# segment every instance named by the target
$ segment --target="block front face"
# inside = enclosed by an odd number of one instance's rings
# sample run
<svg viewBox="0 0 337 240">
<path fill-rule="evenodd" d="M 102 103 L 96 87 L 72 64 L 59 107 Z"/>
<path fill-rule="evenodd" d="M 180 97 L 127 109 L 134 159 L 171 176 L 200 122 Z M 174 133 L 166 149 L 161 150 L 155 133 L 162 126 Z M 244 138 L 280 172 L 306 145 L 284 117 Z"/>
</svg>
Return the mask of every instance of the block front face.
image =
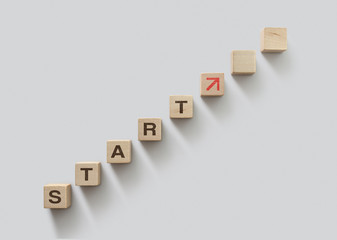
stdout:
<svg viewBox="0 0 337 240">
<path fill-rule="evenodd" d="M 285 28 L 264 28 L 261 32 L 261 52 L 282 52 L 286 50 L 287 50 L 287 29 Z"/>
<path fill-rule="evenodd" d="M 254 74 L 256 71 L 256 54 L 255 50 L 233 50 L 231 54 L 231 71 L 232 75 L 237 75 Z"/>
<path fill-rule="evenodd" d="M 108 141 L 107 142 L 107 162 L 110 163 L 130 163 L 131 161 L 131 140 L 110 140 Z"/>
<path fill-rule="evenodd" d="M 200 79 L 200 95 L 203 96 L 220 96 L 224 95 L 224 73 L 202 73 Z"/>
<path fill-rule="evenodd" d="M 159 118 L 141 118 L 139 119 L 138 120 L 138 140 L 141 141 L 161 141 L 161 119 Z"/>
<path fill-rule="evenodd" d="M 192 118 L 193 116 L 193 96 L 189 95 L 172 95 L 174 96 L 170 96 L 170 118 Z"/>
<path fill-rule="evenodd" d="M 58 209 L 62 209 L 67 208 L 71 206 L 71 185 L 69 184 L 49 184 L 44 186 L 44 208 Z"/>
<path fill-rule="evenodd" d="M 75 164 L 75 185 L 78 186 L 96 186 L 100 185 L 101 171 L 101 163 L 99 162 L 79 162 Z"/>
</svg>

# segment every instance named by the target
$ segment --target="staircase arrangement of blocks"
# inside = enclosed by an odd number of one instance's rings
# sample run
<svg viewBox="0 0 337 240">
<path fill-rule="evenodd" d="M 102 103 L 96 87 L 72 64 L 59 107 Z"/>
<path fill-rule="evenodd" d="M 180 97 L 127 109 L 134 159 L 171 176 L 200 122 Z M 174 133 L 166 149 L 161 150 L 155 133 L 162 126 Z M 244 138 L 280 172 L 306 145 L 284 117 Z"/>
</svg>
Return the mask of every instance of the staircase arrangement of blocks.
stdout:
<svg viewBox="0 0 337 240">
<path fill-rule="evenodd" d="M 48 184 L 44 186 L 44 208 L 57 209 L 63 209 L 71 207 L 71 184 Z M 268 52 L 275 53 L 287 50 L 287 28 L 272 28 L 268 27 L 263 29 L 260 36 L 260 49 L 262 53 Z M 75 186 L 88 187 L 99 186 L 101 181 L 101 162 L 77 162 L 75 165 Z M 256 50 L 233 50 L 231 53 L 231 75 L 250 75 L 256 72 Z M 107 163 L 116 164 L 130 163 L 131 159 L 132 145 L 131 140 L 107 140 Z M 215 97 L 223 96 L 225 87 L 224 80 L 224 73 L 201 73 L 200 80 L 200 96 L 205 97 Z M 193 118 L 193 96 L 189 95 L 173 95 L 169 97 L 169 104 L 170 118 L 176 118 L 180 119 Z M 161 141 L 162 137 L 162 133 L 161 128 L 162 122 L 161 118 L 138 118 L 138 141 Z"/>
</svg>

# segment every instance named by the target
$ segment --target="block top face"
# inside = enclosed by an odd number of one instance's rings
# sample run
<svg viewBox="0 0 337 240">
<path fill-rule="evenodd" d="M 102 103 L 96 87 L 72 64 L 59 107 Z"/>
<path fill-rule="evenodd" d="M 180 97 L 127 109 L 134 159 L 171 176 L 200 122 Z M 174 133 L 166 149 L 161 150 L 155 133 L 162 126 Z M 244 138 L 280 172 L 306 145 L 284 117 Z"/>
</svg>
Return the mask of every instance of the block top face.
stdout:
<svg viewBox="0 0 337 240">
<path fill-rule="evenodd" d="M 232 75 L 243 75 L 254 74 L 256 71 L 256 51 L 254 50 L 233 50 L 231 54 L 231 71 Z"/>
<path fill-rule="evenodd" d="M 44 187 L 69 187 L 72 185 L 70 184 L 48 184 L 44 185 Z"/>
<path fill-rule="evenodd" d="M 161 141 L 161 125 L 162 123 L 161 118 L 139 118 L 138 121 L 138 140 L 141 141 Z"/>
<path fill-rule="evenodd" d="M 224 73 L 201 73 L 200 80 L 200 95 L 203 96 L 220 96 L 224 95 Z"/>
<path fill-rule="evenodd" d="M 131 140 L 108 140 L 107 143 L 107 163 L 130 163 L 131 161 L 131 149 L 132 147 Z"/>
<path fill-rule="evenodd" d="M 74 164 L 78 165 L 87 164 L 98 165 L 102 164 L 99 162 L 77 162 Z"/>
<path fill-rule="evenodd" d="M 170 101 L 170 118 L 192 118 L 193 116 L 193 96 L 189 95 L 172 95 L 169 97 Z"/>
<path fill-rule="evenodd" d="M 287 28 L 279 28 L 265 27 L 261 32 L 261 52 L 282 52 L 286 50 L 287 50 Z"/>
</svg>

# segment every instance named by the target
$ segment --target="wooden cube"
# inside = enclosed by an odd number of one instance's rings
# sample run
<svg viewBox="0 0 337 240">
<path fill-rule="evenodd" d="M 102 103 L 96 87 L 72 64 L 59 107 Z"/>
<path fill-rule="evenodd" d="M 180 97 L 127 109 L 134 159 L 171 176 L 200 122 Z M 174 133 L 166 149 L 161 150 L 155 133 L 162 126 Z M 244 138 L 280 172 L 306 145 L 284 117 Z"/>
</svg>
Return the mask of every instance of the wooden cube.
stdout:
<svg viewBox="0 0 337 240">
<path fill-rule="evenodd" d="M 241 75 L 254 74 L 256 71 L 256 51 L 254 50 L 233 50 L 231 54 L 231 71 L 232 75 Z"/>
<path fill-rule="evenodd" d="M 141 141 L 161 141 L 161 126 L 162 122 L 160 118 L 139 118 L 138 121 L 138 140 Z"/>
<path fill-rule="evenodd" d="M 169 97 L 170 101 L 170 118 L 192 118 L 193 116 L 193 96 L 189 95 L 173 95 Z"/>
<path fill-rule="evenodd" d="M 69 208 L 71 205 L 71 185 L 69 184 L 49 184 L 44 186 L 44 208 L 58 209 L 62 209 Z"/>
<path fill-rule="evenodd" d="M 261 42 L 260 40 L 261 48 L 261 52 L 282 52 L 286 50 L 287 50 L 287 28 L 273 28 L 267 27 L 269 28 L 264 28 L 261 32 Z"/>
<path fill-rule="evenodd" d="M 108 140 L 107 143 L 107 163 L 130 163 L 131 161 L 131 140 Z"/>
<path fill-rule="evenodd" d="M 101 179 L 101 163 L 99 162 L 77 162 L 75 165 L 75 185 L 78 186 L 96 186 L 100 185 Z"/>
<path fill-rule="evenodd" d="M 224 73 L 201 73 L 200 80 L 200 95 L 203 96 L 220 96 L 224 95 Z"/>
</svg>

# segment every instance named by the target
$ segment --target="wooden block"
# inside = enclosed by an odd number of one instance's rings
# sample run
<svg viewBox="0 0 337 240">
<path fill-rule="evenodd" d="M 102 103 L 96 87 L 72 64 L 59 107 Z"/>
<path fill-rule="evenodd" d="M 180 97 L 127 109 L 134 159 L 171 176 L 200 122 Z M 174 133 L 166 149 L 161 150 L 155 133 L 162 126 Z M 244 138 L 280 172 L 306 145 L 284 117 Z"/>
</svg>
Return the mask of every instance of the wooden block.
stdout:
<svg viewBox="0 0 337 240">
<path fill-rule="evenodd" d="M 131 161 L 131 140 L 108 140 L 107 143 L 107 163 L 130 163 Z"/>
<path fill-rule="evenodd" d="M 161 141 L 161 119 L 159 118 L 141 118 L 139 119 L 138 120 L 138 140 L 141 141 Z"/>
<path fill-rule="evenodd" d="M 44 208 L 59 209 L 69 208 L 71 205 L 71 185 L 69 184 L 49 184 L 44 186 Z"/>
<path fill-rule="evenodd" d="M 256 51 L 254 50 L 233 50 L 231 54 L 231 71 L 232 75 L 243 75 L 254 74 L 256 71 Z"/>
<path fill-rule="evenodd" d="M 170 97 L 170 118 L 192 118 L 193 116 L 193 96 L 189 95 L 173 95 L 171 96 Z"/>
<path fill-rule="evenodd" d="M 201 73 L 200 80 L 200 95 L 203 96 L 220 96 L 224 95 L 224 73 Z"/>
<path fill-rule="evenodd" d="M 286 50 L 287 50 L 287 28 L 273 28 L 267 27 L 269 28 L 264 28 L 261 32 L 261 42 L 260 40 L 261 48 L 261 52 L 282 52 Z"/>
<path fill-rule="evenodd" d="M 96 186 L 100 185 L 101 179 L 101 163 L 99 162 L 77 162 L 75 165 L 75 185 L 78 186 Z"/>
</svg>

